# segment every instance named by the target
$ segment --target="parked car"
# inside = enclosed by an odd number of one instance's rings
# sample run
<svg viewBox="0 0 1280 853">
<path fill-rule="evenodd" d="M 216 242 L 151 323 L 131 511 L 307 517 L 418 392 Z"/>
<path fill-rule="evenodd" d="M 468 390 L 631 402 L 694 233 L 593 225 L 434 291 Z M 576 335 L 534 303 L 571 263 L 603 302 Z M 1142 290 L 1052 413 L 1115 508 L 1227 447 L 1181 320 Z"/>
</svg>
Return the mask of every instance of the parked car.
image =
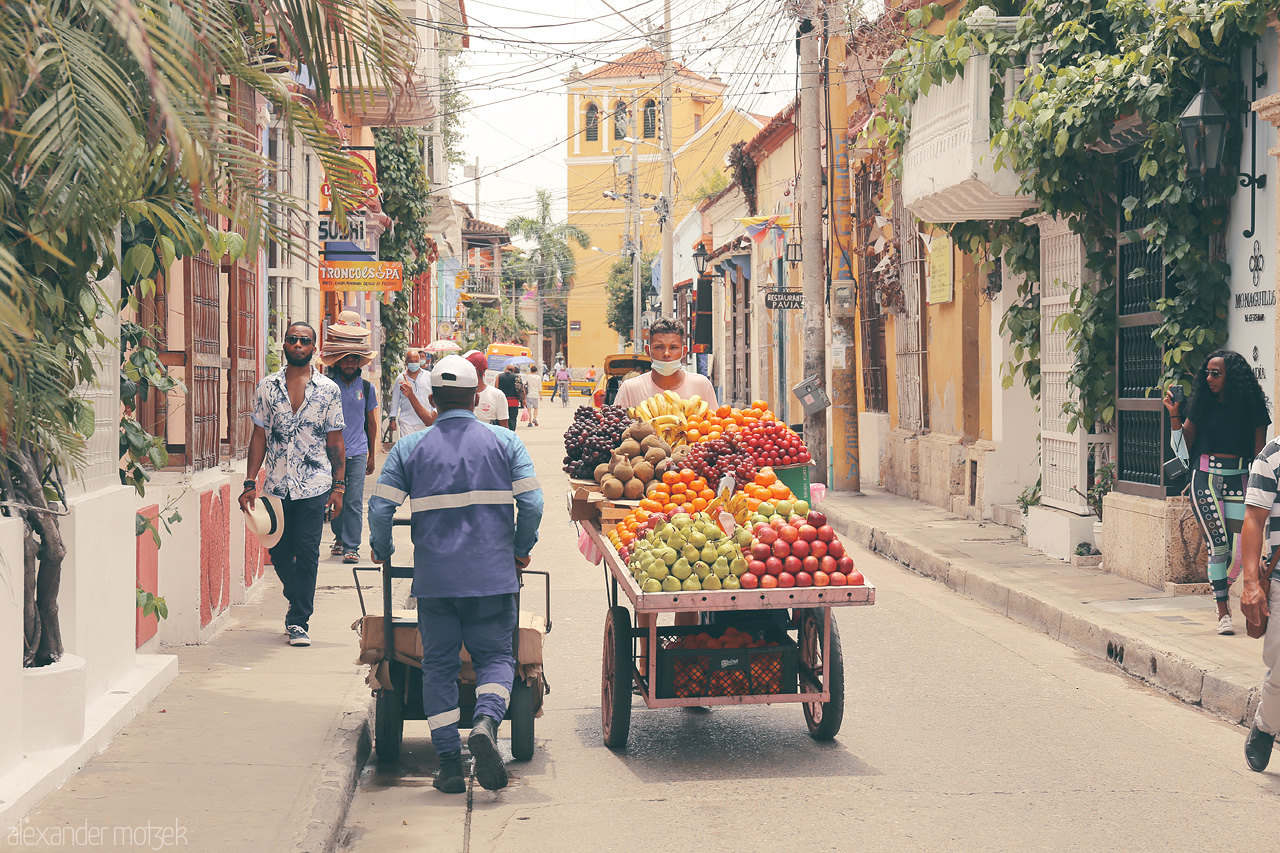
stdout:
<svg viewBox="0 0 1280 853">
<path fill-rule="evenodd" d="M 593 391 L 593 405 L 597 408 L 613 404 L 620 385 L 626 375 L 632 372 L 642 373 L 651 369 L 651 358 L 644 354 L 621 353 L 606 356 L 601 374 Z"/>
</svg>

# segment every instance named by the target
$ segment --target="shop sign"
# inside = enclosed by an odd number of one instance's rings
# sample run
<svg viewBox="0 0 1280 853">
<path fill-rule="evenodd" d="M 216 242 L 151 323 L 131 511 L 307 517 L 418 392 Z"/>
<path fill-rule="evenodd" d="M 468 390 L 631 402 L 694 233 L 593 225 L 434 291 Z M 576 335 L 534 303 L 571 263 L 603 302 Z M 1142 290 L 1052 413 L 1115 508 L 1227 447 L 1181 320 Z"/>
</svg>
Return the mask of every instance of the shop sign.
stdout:
<svg viewBox="0 0 1280 853">
<path fill-rule="evenodd" d="M 581 335 L 581 321 L 573 320 L 569 322 L 569 335 L 576 337 Z"/>
<path fill-rule="evenodd" d="M 399 291 L 403 286 L 403 266 L 400 262 L 321 261 L 319 267 L 320 288 L 322 292 L 349 291 L 374 291 L 378 292 Z"/>
<path fill-rule="evenodd" d="M 765 292 L 765 307 L 769 309 L 789 310 L 804 309 L 803 291 L 791 290 L 782 291 L 773 290 Z"/>
<path fill-rule="evenodd" d="M 377 199 L 380 194 L 380 187 L 378 186 L 376 170 L 372 162 L 363 153 L 355 151 L 346 151 L 346 155 L 350 159 L 365 200 Z M 320 203 L 321 213 L 326 215 L 332 212 L 332 193 L 329 181 L 325 180 L 320 186 L 321 199 Z"/>
<path fill-rule="evenodd" d="M 950 237 L 938 236 L 930 240 L 928 248 L 928 304 L 933 305 L 949 303 L 953 298 L 953 252 Z"/>
</svg>

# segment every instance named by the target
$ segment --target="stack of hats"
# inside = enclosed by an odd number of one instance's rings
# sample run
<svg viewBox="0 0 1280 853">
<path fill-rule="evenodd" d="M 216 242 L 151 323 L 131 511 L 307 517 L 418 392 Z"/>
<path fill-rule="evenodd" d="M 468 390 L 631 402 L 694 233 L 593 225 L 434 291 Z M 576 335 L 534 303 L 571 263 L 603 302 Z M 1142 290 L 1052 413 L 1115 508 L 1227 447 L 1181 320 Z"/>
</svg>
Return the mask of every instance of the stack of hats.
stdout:
<svg viewBox="0 0 1280 853">
<path fill-rule="evenodd" d="M 360 358 L 361 367 L 367 365 L 372 361 L 374 354 L 370 340 L 371 332 L 363 327 L 359 316 L 356 312 L 347 310 L 341 313 L 338 318 L 338 322 L 329 326 L 320 359 L 325 366 L 330 367 L 348 355 L 354 355 Z"/>
</svg>

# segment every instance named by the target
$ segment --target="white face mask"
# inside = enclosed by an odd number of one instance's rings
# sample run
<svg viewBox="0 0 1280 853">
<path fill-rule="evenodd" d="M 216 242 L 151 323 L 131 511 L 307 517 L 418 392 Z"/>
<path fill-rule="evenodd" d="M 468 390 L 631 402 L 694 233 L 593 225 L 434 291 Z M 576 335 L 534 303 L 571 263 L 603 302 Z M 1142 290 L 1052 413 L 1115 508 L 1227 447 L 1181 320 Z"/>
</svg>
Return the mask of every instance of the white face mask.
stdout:
<svg viewBox="0 0 1280 853">
<path fill-rule="evenodd" d="M 670 376 L 682 369 L 682 363 L 679 361 L 664 361 L 652 360 L 651 365 L 652 369 L 659 374 L 665 376 Z"/>
<path fill-rule="evenodd" d="M 413 362 L 415 363 L 407 363 L 406 367 L 409 373 L 417 373 L 421 367 L 420 363 Z"/>
</svg>

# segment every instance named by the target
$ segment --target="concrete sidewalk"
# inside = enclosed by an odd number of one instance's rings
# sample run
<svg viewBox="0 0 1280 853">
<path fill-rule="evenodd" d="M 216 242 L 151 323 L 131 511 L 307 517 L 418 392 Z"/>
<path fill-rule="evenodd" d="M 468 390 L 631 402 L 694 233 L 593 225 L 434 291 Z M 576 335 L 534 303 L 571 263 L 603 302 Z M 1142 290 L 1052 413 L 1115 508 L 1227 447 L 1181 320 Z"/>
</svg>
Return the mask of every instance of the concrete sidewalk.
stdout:
<svg viewBox="0 0 1280 853">
<path fill-rule="evenodd" d="M 1215 605 L 1210 595 L 1172 595 L 1103 571 L 1074 567 L 1027 547 L 1012 528 L 964 519 L 934 507 L 876 490 L 859 495 L 829 492 L 819 506 L 841 535 L 942 583 L 960 593 L 1068 645 L 1108 661 L 1138 679 L 1239 724 L 1252 720 L 1265 672 L 1261 659 L 1261 641 L 1248 639 L 1238 603 L 1238 585 L 1233 588 L 1232 612 L 1237 635 L 1218 636 Z"/>
<path fill-rule="evenodd" d="M 248 603 L 234 607 L 230 625 L 207 645 L 164 648 L 179 657 L 180 673 L 176 680 L 83 769 L 27 816 L 20 850 L 65 850 L 77 845 L 96 850 L 166 849 L 173 846 L 202 851 L 328 851 L 343 820 L 358 773 L 369 751 L 370 692 L 356 663 L 359 642 L 349 626 L 360 615 L 349 566 L 327 557 L 322 556 L 309 648 L 289 647 L 283 629 L 285 603 L 278 580 L 270 569 Z M 87 834 L 98 829 L 97 844 L 81 844 L 68 830 L 83 827 Z"/>
</svg>

